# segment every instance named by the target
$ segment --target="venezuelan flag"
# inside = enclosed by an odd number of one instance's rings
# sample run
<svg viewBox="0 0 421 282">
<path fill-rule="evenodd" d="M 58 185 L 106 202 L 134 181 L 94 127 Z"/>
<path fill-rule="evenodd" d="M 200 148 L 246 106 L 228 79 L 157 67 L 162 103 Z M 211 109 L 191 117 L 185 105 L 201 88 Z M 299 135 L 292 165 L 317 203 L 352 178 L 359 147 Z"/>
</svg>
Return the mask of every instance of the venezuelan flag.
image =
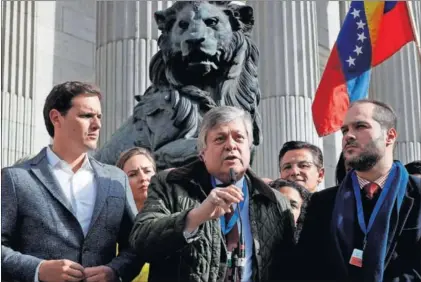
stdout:
<svg viewBox="0 0 421 282">
<path fill-rule="evenodd" d="M 313 102 L 312 109 L 314 123 L 319 136 L 326 136 L 338 130 L 342 125 L 345 114 L 351 102 L 368 97 L 370 78 L 370 69 L 387 59 L 409 42 L 416 41 L 406 1 L 352 1 L 350 8 L 329 58 Z"/>
</svg>

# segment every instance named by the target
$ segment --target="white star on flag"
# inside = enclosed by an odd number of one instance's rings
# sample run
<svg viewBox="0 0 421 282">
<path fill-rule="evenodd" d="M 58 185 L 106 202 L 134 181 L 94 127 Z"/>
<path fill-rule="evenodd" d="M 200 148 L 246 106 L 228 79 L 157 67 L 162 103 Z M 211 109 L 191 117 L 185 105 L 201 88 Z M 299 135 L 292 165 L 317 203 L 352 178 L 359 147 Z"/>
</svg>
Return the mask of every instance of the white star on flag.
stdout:
<svg viewBox="0 0 421 282">
<path fill-rule="evenodd" d="M 364 26 L 367 24 L 365 23 L 361 20 L 358 22 L 357 23 L 358 26 L 357 29 L 364 29 Z"/>
<path fill-rule="evenodd" d="M 359 41 L 364 42 L 365 39 L 367 39 L 367 36 L 366 38 L 363 31 L 361 34 L 356 34 L 358 35 L 358 39 L 356 40 L 361 40 Z"/>
<path fill-rule="evenodd" d="M 352 58 L 350 55 L 348 60 L 345 61 L 348 62 L 349 66 L 349 67 L 353 65 L 355 66 L 355 58 Z"/>
<path fill-rule="evenodd" d="M 362 51 L 362 46 L 355 46 L 355 48 L 354 52 L 358 53 L 357 54 L 357 56 L 364 53 Z"/>
<path fill-rule="evenodd" d="M 360 10 L 356 10 L 354 7 L 353 12 L 350 13 L 353 15 L 354 19 L 357 17 L 360 17 Z"/>
</svg>

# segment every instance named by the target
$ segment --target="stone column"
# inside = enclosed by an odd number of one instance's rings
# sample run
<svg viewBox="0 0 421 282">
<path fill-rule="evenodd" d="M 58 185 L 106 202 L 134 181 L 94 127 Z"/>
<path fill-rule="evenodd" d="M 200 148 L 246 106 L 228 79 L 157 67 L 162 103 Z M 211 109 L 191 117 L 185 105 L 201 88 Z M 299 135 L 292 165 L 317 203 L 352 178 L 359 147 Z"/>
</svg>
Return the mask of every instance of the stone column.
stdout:
<svg viewBox="0 0 421 282">
<path fill-rule="evenodd" d="M 35 7 L 35 2 L 24 2 L 2 1 L 1 6 L 2 18 L 1 55 L 2 59 L 1 70 L 2 75 L 1 90 L 1 129 L 2 133 L 1 148 L 1 167 L 12 165 L 16 161 L 22 157 L 31 154 L 34 146 L 34 75 L 33 71 L 34 67 L 34 53 L 35 41 L 34 37 Z"/>
<path fill-rule="evenodd" d="M 395 159 L 400 160 L 403 164 L 416 160 L 421 160 L 421 59 L 420 54 L 416 47 L 415 43 L 411 42 L 403 47 L 400 51 L 384 62 L 380 65 L 373 69 L 372 74 L 370 92 L 370 98 L 382 101 L 392 106 L 396 112 L 398 117 L 398 124 L 397 128 L 399 136 L 395 151 Z M 411 6 L 414 17 L 414 25 L 419 39 L 421 23 L 421 2 L 417 1 L 408 2 Z"/>
<path fill-rule="evenodd" d="M 312 1 L 297 2 L 293 1 L 251 1 L 247 3 L 253 7 L 255 18 L 255 27 L 252 35 L 260 50 L 259 76 L 262 95 L 259 109 L 262 115 L 263 127 L 263 141 L 257 150 L 254 165 L 257 175 L 274 178 L 279 177 L 278 160 L 279 149 L 284 142 L 292 140 L 308 141 L 322 148 L 322 143 L 314 128 L 311 111 L 311 106 L 319 78 L 319 60 L 317 34 L 316 2 Z"/>
<path fill-rule="evenodd" d="M 146 88 L 150 85 L 149 76 L 149 63 L 151 58 L 157 51 L 157 41 L 159 34 L 153 15 L 155 11 L 164 9 L 172 5 L 172 1 L 115 1 L 109 2 L 97 2 L 97 25 L 96 58 L 96 81 L 105 96 L 102 102 L 103 117 L 101 135 L 99 145 L 103 144 L 110 138 L 113 133 L 132 113 L 135 102 L 134 95 L 143 95 Z"/>
</svg>

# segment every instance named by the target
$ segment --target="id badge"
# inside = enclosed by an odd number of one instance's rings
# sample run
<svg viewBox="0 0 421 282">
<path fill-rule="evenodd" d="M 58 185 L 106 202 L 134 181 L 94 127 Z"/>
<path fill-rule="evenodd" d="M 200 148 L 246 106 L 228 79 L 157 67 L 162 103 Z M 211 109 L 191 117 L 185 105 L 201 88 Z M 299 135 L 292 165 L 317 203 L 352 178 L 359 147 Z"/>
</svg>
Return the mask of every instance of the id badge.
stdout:
<svg viewBox="0 0 421 282">
<path fill-rule="evenodd" d="M 357 267 L 362 267 L 363 263 L 363 251 L 358 249 L 354 249 L 351 256 L 349 263 Z"/>
<path fill-rule="evenodd" d="M 232 252 L 228 251 L 227 254 L 227 266 L 230 268 L 232 265 Z"/>
</svg>

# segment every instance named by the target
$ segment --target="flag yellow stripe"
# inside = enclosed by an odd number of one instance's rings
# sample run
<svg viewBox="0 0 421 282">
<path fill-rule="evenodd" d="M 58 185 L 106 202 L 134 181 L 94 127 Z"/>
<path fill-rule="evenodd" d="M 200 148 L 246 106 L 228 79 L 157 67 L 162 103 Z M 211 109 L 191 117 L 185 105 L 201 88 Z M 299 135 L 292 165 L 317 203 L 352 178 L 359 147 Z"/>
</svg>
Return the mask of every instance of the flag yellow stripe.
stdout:
<svg viewBox="0 0 421 282">
<path fill-rule="evenodd" d="M 368 26 L 372 50 L 375 48 L 379 29 L 383 15 L 384 7 L 384 1 L 364 1 L 364 8 Z"/>
</svg>

